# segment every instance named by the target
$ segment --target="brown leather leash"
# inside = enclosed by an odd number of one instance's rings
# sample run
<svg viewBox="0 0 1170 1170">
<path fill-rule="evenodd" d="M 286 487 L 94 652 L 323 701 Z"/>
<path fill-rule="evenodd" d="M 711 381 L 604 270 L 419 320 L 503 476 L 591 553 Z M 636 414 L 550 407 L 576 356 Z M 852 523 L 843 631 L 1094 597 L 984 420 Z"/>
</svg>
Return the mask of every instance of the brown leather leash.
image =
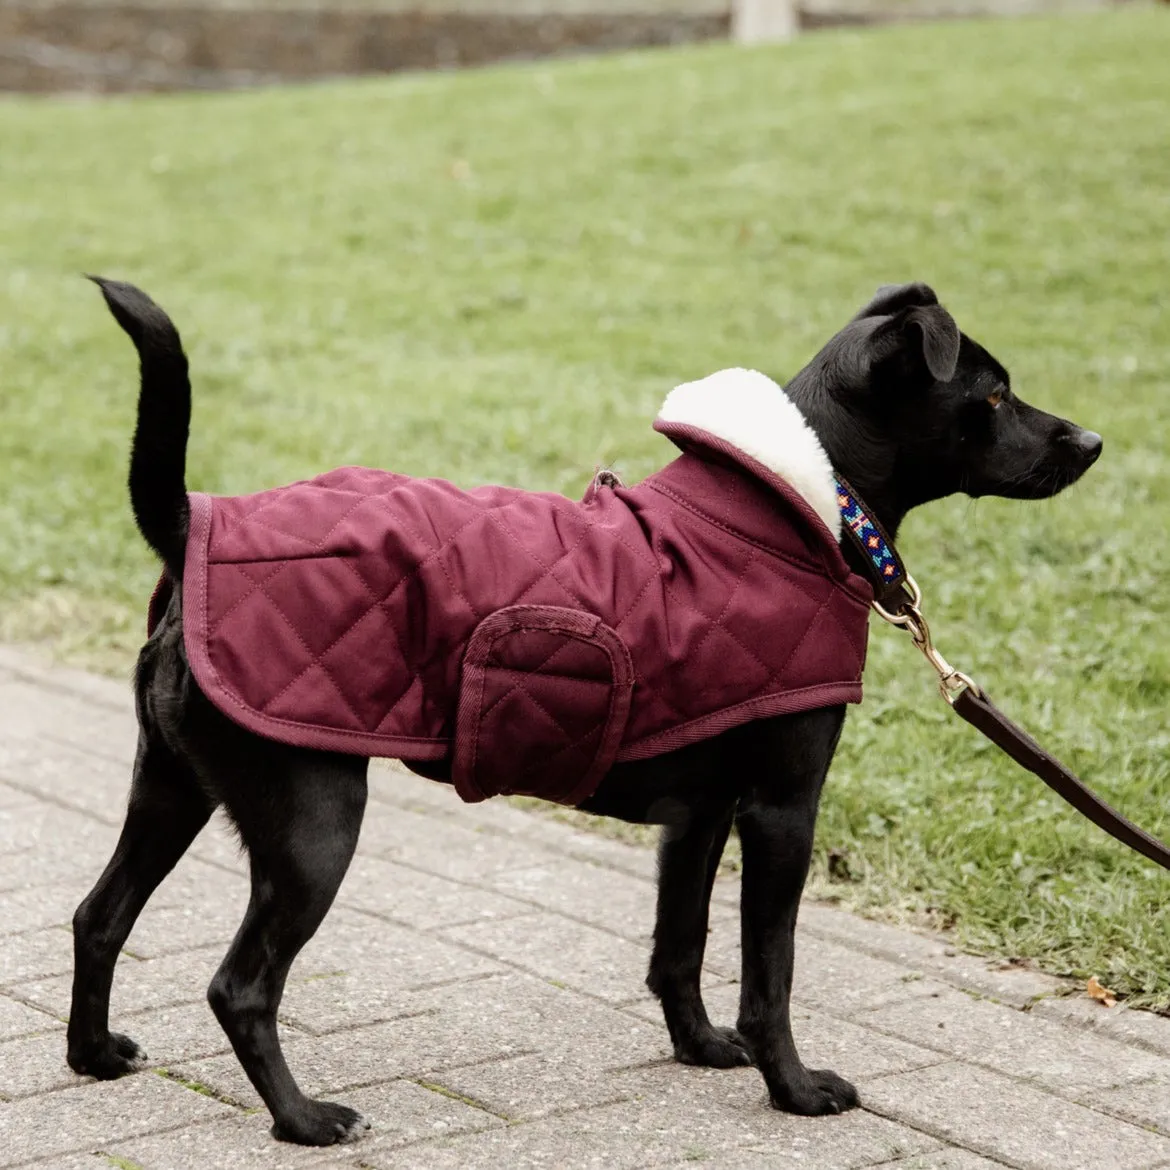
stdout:
<svg viewBox="0 0 1170 1170">
<path fill-rule="evenodd" d="M 1165 868 L 1170 870 L 1170 848 L 1115 810 L 993 704 L 983 689 L 969 676 L 951 666 L 933 644 L 929 627 L 921 611 L 922 591 L 906 569 L 884 529 L 846 482 L 838 478 L 838 497 L 846 532 L 866 559 L 875 588 L 874 610 L 887 622 L 905 629 L 937 674 L 942 697 L 964 719 L 1024 768 L 1033 773 L 1079 812 L 1122 843 Z"/>
</svg>

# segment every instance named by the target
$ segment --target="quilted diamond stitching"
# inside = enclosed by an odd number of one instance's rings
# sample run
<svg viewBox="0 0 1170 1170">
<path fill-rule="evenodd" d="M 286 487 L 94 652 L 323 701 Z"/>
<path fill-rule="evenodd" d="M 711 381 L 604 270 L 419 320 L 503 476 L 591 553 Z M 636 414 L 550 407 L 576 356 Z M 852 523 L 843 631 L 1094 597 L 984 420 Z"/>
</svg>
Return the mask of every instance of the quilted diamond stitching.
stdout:
<svg viewBox="0 0 1170 1170">
<path fill-rule="evenodd" d="M 553 763 L 567 754 L 577 750 L 591 737 L 600 735 L 603 729 L 603 724 L 598 724 L 583 736 L 554 750 L 540 759 L 532 762 L 513 776 L 510 786 L 513 791 L 523 792 L 523 782 L 526 777 L 535 773 L 551 771 Z M 592 764 L 592 758 L 587 763 Z"/>
<path fill-rule="evenodd" d="M 694 649 L 693 653 L 698 654 L 709 639 L 714 633 L 716 629 L 721 629 L 730 636 L 730 632 L 723 626 L 723 622 L 737 594 L 740 590 L 751 566 L 756 561 L 758 554 L 754 548 L 737 577 L 721 612 L 713 619 L 709 620 L 707 632 Z M 766 670 L 770 667 L 757 658 L 763 668 Z"/>
<path fill-rule="evenodd" d="M 385 605 L 411 576 L 416 575 L 419 570 L 437 556 L 465 529 L 488 513 L 490 509 L 476 509 L 473 515 L 455 530 L 445 542 L 410 568 L 403 570 L 397 580 L 383 598 L 378 598 L 349 558 L 342 558 L 356 573 L 358 578 L 366 592 L 375 598 L 372 604 L 326 647 L 316 656 L 310 651 L 311 662 L 293 677 L 279 695 L 268 701 L 273 704 L 314 665 L 321 665 L 324 670 L 328 670 L 319 660 L 331 652 L 373 608 Z M 380 724 L 402 699 L 401 694 L 383 715 Z M 287 618 L 272 598 L 273 607 L 279 611 L 286 622 Z M 402 648 L 395 631 L 395 638 L 400 655 Z M 393 632 L 392 622 L 389 626 Z"/>
<path fill-rule="evenodd" d="M 785 581 L 791 584 L 811 600 L 815 602 L 818 598 L 800 583 L 793 579 L 784 568 L 784 562 L 779 560 L 769 562 L 761 562 L 767 568 Z M 848 643 L 860 657 L 861 652 L 852 633 L 846 627 L 834 607 L 830 607 L 827 612 L 830 618 L 842 633 Z"/>
<path fill-rule="evenodd" d="M 481 710 L 480 718 L 484 719 L 494 708 L 507 699 L 518 689 L 524 689 L 527 679 L 522 672 L 510 671 L 518 676 L 512 687 L 493 700 L 487 707 Z M 544 674 L 545 668 L 551 662 L 563 651 L 571 647 L 571 641 L 567 639 L 557 645 L 550 654 L 543 659 L 538 665 L 530 670 L 529 674 L 540 675 Z M 501 671 L 510 669 L 493 665 L 490 669 Z"/>
<path fill-rule="evenodd" d="M 681 607 L 698 616 L 708 623 L 712 621 L 711 617 L 679 595 L 669 583 L 664 582 L 664 588 Z M 724 631 L 730 639 L 738 645 L 744 653 L 756 660 L 764 671 L 770 671 L 772 666 L 762 660 L 736 636 L 724 627 Z M 631 552 L 635 551 L 619 532 L 614 532 L 615 539 Z M 623 617 L 622 621 L 626 620 L 633 611 L 632 606 Z M 614 628 L 620 628 L 621 622 L 617 622 Z M 680 713 L 675 709 L 675 715 Z M 747 572 L 746 565 L 743 572 Z"/>
<path fill-rule="evenodd" d="M 257 520 L 258 514 L 278 502 L 279 496 L 254 508 L 242 513 L 238 519 L 246 519 L 283 537 L 291 537 L 307 544 L 316 551 L 320 551 L 325 542 L 336 529 L 361 503 L 365 497 L 359 494 L 355 502 L 339 517 L 325 534 L 315 542 L 301 534 L 289 532 L 264 520 Z M 233 611 L 254 595 L 257 590 L 264 591 L 264 587 L 276 577 L 284 566 L 284 561 L 277 563 L 276 568 L 236 601 L 216 622 L 208 631 L 208 637 L 214 636 Z M 241 562 L 218 562 L 224 564 L 232 564 L 241 566 L 241 571 L 248 575 Z M 282 612 L 281 616 L 288 620 Z"/>
<path fill-rule="evenodd" d="M 515 776 L 512 787 L 515 787 L 516 782 L 529 774 L 536 768 L 547 768 L 549 761 L 577 748 L 591 736 L 597 734 L 601 725 L 596 725 L 583 735 L 557 749 L 551 755 L 546 755 L 526 767 Z M 532 694 L 527 685 L 521 685 L 519 688 L 530 705 L 542 714 L 564 738 L 568 739 L 569 733 L 557 717 L 552 713 Z M 486 712 L 481 714 L 479 722 L 482 728 Z M 518 688 L 511 687 L 509 693 L 513 693 Z"/>
<path fill-rule="evenodd" d="M 778 669 L 774 673 L 765 685 L 769 686 L 778 681 L 786 668 L 811 634 L 825 609 L 829 606 L 832 594 L 827 594 L 817 611 L 810 620 L 804 632 Z"/>
<path fill-rule="evenodd" d="M 274 598 L 261 586 L 259 590 L 271 602 L 272 608 L 292 633 L 311 660 L 310 664 L 297 675 L 297 679 L 301 678 L 315 665 L 319 667 L 340 697 L 344 705 L 358 726 L 365 727 L 364 722 L 351 704 L 344 690 L 323 663 L 318 660 L 293 623 Z M 266 705 L 271 707 L 286 693 L 294 683 L 290 682 L 277 695 L 270 699 Z M 347 628 L 352 629 L 356 621 Z M 369 612 L 368 608 L 363 614 Z"/>
<path fill-rule="evenodd" d="M 563 594 L 579 607 L 588 609 L 588 605 L 561 581 L 553 575 L 553 570 L 569 556 L 581 544 L 589 530 L 582 520 L 582 528 L 575 542 L 559 554 L 551 564 L 547 565 L 510 529 L 498 511 L 491 518 L 505 535 L 510 538 L 514 545 L 541 569 L 541 573 L 516 599 L 516 603 L 521 603 L 535 587 L 545 580 L 549 580 L 561 589 Z"/>
<path fill-rule="evenodd" d="M 243 514 L 241 518 L 284 537 L 289 537 L 308 544 L 317 551 L 321 550 L 327 541 L 341 524 L 370 497 L 355 492 L 355 500 L 334 521 L 332 525 L 315 541 L 299 533 L 289 531 L 280 527 L 267 518 L 261 519 L 259 514 L 280 502 L 280 498 L 265 503 L 259 507 Z"/>
<path fill-rule="evenodd" d="M 365 579 L 356 563 L 352 560 L 346 559 L 345 564 L 352 572 L 372 601 L 360 618 L 356 619 L 329 648 L 322 652 L 322 658 L 343 641 L 364 618 L 382 605 L 375 592 Z M 378 719 L 374 721 L 373 727 L 377 728 L 393 713 L 411 691 L 414 679 L 408 678 L 406 686 L 380 714 Z M 398 632 L 393 622 L 388 620 L 386 626 L 392 639 L 399 658 L 405 662 L 405 655 Z M 320 666 L 329 674 L 329 667 L 321 660 Z"/>
<path fill-rule="evenodd" d="M 759 549 L 768 554 L 769 560 L 775 562 L 775 569 L 790 584 L 815 602 L 819 599 L 814 594 L 810 593 L 803 583 L 800 575 L 792 575 L 787 571 L 791 564 L 784 555 L 775 549 L 760 545 L 755 541 L 726 524 L 695 507 L 693 503 L 662 484 L 652 483 L 652 489 L 676 502 L 680 506 L 703 521 L 733 537 L 736 541 Z M 806 565 L 803 569 L 816 571 L 812 565 Z"/>
<path fill-rule="evenodd" d="M 252 577 L 248 570 L 252 564 L 266 564 L 270 562 L 224 562 L 229 564 L 252 582 L 251 587 L 234 602 L 208 629 L 208 639 L 214 637 L 221 628 L 223 623 L 241 606 L 247 601 L 254 596 L 257 591 L 276 577 L 287 565 L 283 562 L 276 562 L 275 567 L 258 582 Z"/>
<path fill-rule="evenodd" d="M 468 607 L 478 620 L 482 620 L 484 616 L 460 588 L 443 562 L 439 561 L 439 567 L 452 590 Z M 483 505 L 476 502 L 471 507 L 477 515 L 483 516 L 487 522 L 495 519 L 501 511 L 506 509 L 509 504 Z M 409 524 L 397 513 L 389 512 L 390 517 L 418 539 L 425 541 L 425 536 L 421 536 L 417 527 Z M 431 547 L 434 553 L 440 555 L 453 543 L 456 535 L 464 530 L 460 528 L 446 538 L 438 545 Z M 544 575 L 541 571 L 514 601 L 520 601 L 543 580 Z M 513 535 L 505 529 L 506 535 Z M 424 563 L 420 561 L 419 568 Z"/>
</svg>

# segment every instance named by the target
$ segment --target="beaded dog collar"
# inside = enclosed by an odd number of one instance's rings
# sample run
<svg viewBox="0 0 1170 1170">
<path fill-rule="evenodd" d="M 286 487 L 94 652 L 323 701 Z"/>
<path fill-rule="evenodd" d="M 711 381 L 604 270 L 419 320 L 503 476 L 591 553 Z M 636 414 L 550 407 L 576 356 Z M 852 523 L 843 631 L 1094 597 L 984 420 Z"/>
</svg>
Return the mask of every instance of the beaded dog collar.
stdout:
<svg viewBox="0 0 1170 1170">
<path fill-rule="evenodd" d="M 881 525 L 859 498 L 854 490 L 842 477 L 836 476 L 835 481 L 837 500 L 842 520 L 842 532 L 849 537 L 864 557 L 872 579 L 877 600 L 887 605 L 897 596 L 901 596 L 909 577 L 890 539 Z"/>
</svg>

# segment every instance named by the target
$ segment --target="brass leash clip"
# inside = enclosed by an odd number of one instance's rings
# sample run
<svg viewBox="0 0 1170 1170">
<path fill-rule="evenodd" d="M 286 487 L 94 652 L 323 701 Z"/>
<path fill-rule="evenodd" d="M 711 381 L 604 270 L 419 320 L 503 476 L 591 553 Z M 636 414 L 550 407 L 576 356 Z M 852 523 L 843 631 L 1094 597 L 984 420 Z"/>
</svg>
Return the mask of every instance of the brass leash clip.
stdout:
<svg viewBox="0 0 1170 1170">
<path fill-rule="evenodd" d="M 953 705 L 960 694 L 970 689 L 976 697 L 983 695 L 980 687 L 966 674 L 952 667 L 933 644 L 929 627 L 920 609 L 922 594 L 920 588 L 914 579 L 908 573 L 903 584 L 908 599 L 896 611 L 891 612 L 875 599 L 871 606 L 881 618 L 891 624 L 908 630 L 914 643 L 937 673 L 940 693 L 948 704 Z"/>
</svg>

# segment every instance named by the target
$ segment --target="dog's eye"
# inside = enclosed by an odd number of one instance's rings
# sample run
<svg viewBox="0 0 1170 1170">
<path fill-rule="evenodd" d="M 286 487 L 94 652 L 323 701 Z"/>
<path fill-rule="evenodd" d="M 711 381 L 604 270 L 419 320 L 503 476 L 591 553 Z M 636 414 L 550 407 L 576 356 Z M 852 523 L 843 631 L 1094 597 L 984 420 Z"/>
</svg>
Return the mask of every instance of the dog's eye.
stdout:
<svg viewBox="0 0 1170 1170">
<path fill-rule="evenodd" d="M 1004 393 L 1002 389 L 996 389 L 992 394 L 988 396 L 987 401 L 993 408 L 999 407 L 1003 399 Z"/>
</svg>

